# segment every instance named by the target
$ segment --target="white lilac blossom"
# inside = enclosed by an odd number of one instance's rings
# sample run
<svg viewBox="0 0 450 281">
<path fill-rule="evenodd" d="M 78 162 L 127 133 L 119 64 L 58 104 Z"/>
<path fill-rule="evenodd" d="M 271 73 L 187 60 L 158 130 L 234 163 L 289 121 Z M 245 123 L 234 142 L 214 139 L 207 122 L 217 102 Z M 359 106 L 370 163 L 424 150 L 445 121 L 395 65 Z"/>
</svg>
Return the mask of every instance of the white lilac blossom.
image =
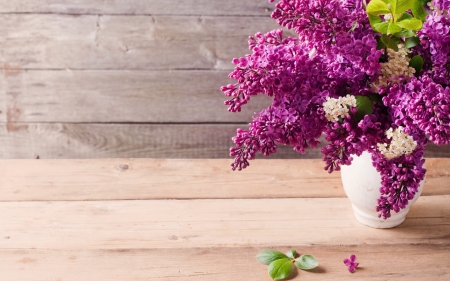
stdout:
<svg viewBox="0 0 450 281">
<path fill-rule="evenodd" d="M 387 143 L 381 143 L 377 144 L 379 150 L 387 159 L 391 159 L 399 157 L 403 155 L 409 155 L 414 151 L 417 146 L 417 142 L 413 138 L 413 137 L 403 132 L 404 128 L 400 126 L 394 130 L 391 128 L 388 130 L 386 132 L 387 139 L 391 140 L 389 144 Z"/>
<path fill-rule="evenodd" d="M 354 96 L 348 95 L 344 97 L 334 98 L 327 97 L 325 103 L 324 101 L 323 106 L 326 118 L 330 121 L 337 121 L 341 120 L 346 117 L 349 113 L 349 109 L 352 107 L 356 107 L 356 100 Z"/>
<path fill-rule="evenodd" d="M 259 154 L 266 156 L 276 153 L 279 144 L 292 146 L 295 151 L 302 153 L 307 149 L 319 146 L 319 139 L 323 134 L 327 142 L 320 147 L 327 172 L 340 171 L 340 166 L 352 164 L 352 156 L 367 151 L 371 153 L 373 165 L 381 175 L 380 191 L 382 195 L 378 201 L 377 209 L 381 218 L 389 218 L 391 211 L 397 212 L 406 206 L 413 197 L 425 175 L 423 155 L 426 144 L 432 142 L 438 145 L 450 143 L 450 0 L 431 0 L 431 9 L 425 6 L 426 14 L 417 13 L 416 7 L 406 7 L 403 14 L 370 10 L 370 0 L 366 6 L 362 0 L 278 0 L 272 16 L 282 27 L 293 30 L 296 36 L 284 36 L 281 29 L 250 36 L 248 42 L 251 53 L 240 58 L 233 59 L 236 68 L 229 75 L 235 82 L 221 88 L 228 98 L 225 102 L 230 112 L 238 112 L 253 96 L 263 94 L 272 99 L 272 104 L 254 115 L 247 129 L 238 129 L 230 153 L 234 159 L 232 169 L 242 170 Z M 391 30 L 383 29 L 389 22 Z"/>
<path fill-rule="evenodd" d="M 387 52 L 389 58 L 387 62 L 381 63 L 381 67 L 378 79 L 372 83 L 372 87 L 377 90 L 381 87 L 385 87 L 389 84 L 398 84 L 405 80 L 409 80 L 413 77 L 415 73 L 415 69 L 409 66 L 410 59 L 408 56 L 410 52 L 403 44 L 398 44 L 398 51 L 394 51 L 393 49 L 388 49 Z"/>
</svg>

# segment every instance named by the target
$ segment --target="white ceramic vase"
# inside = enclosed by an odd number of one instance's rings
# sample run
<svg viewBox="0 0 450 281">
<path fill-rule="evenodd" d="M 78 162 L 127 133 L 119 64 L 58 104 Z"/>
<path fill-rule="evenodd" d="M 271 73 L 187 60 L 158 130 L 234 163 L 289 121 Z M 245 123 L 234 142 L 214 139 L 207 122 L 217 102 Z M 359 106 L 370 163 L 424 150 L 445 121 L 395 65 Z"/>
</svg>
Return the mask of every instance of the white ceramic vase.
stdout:
<svg viewBox="0 0 450 281">
<path fill-rule="evenodd" d="M 341 176 L 345 192 L 351 202 L 356 219 L 363 224 L 375 228 L 391 228 L 400 225 L 405 219 L 410 207 L 418 198 L 423 190 L 424 180 L 420 183 L 419 190 L 416 194 L 413 200 L 410 200 L 406 208 L 397 213 L 395 211 L 391 211 L 391 217 L 387 219 L 378 218 L 378 212 L 376 211 L 377 199 L 381 196 L 379 189 L 381 186 L 381 176 L 372 165 L 371 154 L 365 151 L 360 157 L 355 156 L 351 165 L 347 166 L 343 165 L 341 168 Z"/>
</svg>

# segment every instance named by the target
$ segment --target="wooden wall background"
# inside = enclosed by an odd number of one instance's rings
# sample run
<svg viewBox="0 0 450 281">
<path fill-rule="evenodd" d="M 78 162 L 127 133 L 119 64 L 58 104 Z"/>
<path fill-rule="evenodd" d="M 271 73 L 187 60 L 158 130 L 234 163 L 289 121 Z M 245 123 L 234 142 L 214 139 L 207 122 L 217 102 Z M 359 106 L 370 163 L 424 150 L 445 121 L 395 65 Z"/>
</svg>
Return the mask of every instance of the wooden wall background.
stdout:
<svg viewBox="0 0 450 281">
<path fill-rule="evenodd" d="M 225 99 L 219 88 L 231 81 L 227 76 L 232 69 L 231 59 L 248 53 L 247 37 L 258 31 L 265 32 L 279 27 L 270 17 L 273 5 L 266 0 L 57 0 L 0 0 L 0 64 L 2 71 L 0 78 L 0 158 L 102 158 L 125 157 L 210 158 L 227 158 L 232 136 L 238 127 L 246 126 L 254 112 L 266 107 L 270 101 L 262 97 L 255 99 L 239 114 L 228 113 L 223 103 Z M 302 156 L 285 147 L 273 158 L 321 157 L 317 149 Z M 430 147 L 427 156 L 450 156 L 450 149 Z"/>
</svg>

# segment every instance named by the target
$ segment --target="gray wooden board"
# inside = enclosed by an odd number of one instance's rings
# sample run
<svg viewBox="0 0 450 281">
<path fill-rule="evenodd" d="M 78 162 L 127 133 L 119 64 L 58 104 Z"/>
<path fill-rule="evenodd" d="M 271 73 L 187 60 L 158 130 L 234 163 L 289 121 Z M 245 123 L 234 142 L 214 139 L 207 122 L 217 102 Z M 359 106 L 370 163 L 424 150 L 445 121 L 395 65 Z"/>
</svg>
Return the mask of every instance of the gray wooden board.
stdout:
<svg viewBox="0 0 450 281">
<path fill-rule="evenodd" d="M 19 14 L 1 14 L 0 19 L 0 61 L 4 62 L 3 67 L 33 69 L 191 69 L 195 68 L 208 69 L 232 69 L 231 58 L 243 56 L 249 52 L 247 38 L 259 31 L 264 32 L 279 28 L 275 21 L 268 17 L 225 17 L 203 16 L 147 16 L 107 15 L 103 16 L 91 15 Z"/>
<path fill-rule="evenodd" d="M 270 4 L 267 0 L 247 0 L 243 1 L 239 0 L 215 1 L 207 0 L 172 0 L 168 1 L 152 0 L 79 0 L 75 1 L 71 0 L 18 0 L 10 1 L 2 0 L 0 3 L 0 13 L 56 13 L 79 14 L 128 14 L 132 15 L 147 14 L 159 15 L 157 14 L 170 15 L 241 15 L 268 16 L 274 8 L 274 4 Z"/>
<path fill-rule="evenodd" d="M 0 90 L 0 104 L 2 109 L 0 113 L 0 121 L 15 122 L 137 122 L 241 122 L 250 123 L 255 112 L 259 112 L 271 104 L 271 98 L 264 95 L 253 97 L 249 103 L 242 107 L 242 112 L 231 114 L 223 103 L 228 98 L 220 90 L 221 86 L 235 81 L 228 78 L 229 71 L 138 71 L 116 70 L 112 71 L 100 70 L 78 71 L 54 70 L 38 70 L 16 71 L 8 70 L 8 74 L 0 76 L 0 82 L 3 86 Z"/>
<path fill-rule="evenodd" d="M 33 123 L 12 123 L 0 128 L 0 143 L 2 147 L 0 159 L 17 158 L 110 158 L 114 157 L 127 158 L 229 158 L 229 148 L 232 144 L 231 137 L 235 135 L 237 128 L 247 126 L 236 124 L 187 124 L 183 125 L 157 124 L 89 124 Z M 293 151 L 291 147 L 280 147 L 280 152 L 275 156 L 285 158 L 298 158 L 303 156 Z M 320 152 L 316 149 L 310 151 L 302 157 L 307 158 L 317 158 Z"/>
<path fill-rule="evenodd" d="M 188 124 L 184 125 L 176 124 L 80 124 L 48 123 L 9 123 L 1 127 L 0 132 L 0 158 L 117 158 L 229 158 L 229 147 L 233 145 L 231 137 L 235 135 L 237 128 L 247 126 L 240 124 Z M 291 147 L 280 146 L 278 152 L 268 158 L 321 158 L 322 156 L 319 149 L 308 150 L 304 155 L 294 152 Z M 450 157 L 450 151 L 448 146 L 438 148 L 430 144 L 426 157 Z M 266 158 L 258 154 L 257 158 Z"/>
</svg>

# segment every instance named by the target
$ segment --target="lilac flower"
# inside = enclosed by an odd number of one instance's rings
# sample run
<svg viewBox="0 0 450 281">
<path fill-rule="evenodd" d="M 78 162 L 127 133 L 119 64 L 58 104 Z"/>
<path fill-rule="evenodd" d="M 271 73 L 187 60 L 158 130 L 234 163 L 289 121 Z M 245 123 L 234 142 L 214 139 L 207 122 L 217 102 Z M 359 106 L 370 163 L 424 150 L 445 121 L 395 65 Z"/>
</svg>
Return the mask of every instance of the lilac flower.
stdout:
<svg viewBox="0 0 450 281">
<path fill-rule="evenodd" d="M 427 16 L 427 20 L 424 24 L 422 29 L 418 33 L 421 40 L 421 49 L 418 50 L 419 54 L 426 58 L 426 68 L 428 73 L 436 82 L 448 85 L 450 84 L 450 5 L 450 1 L 446 0 L 435 0 L 431 2 L 440 10 L 435 10 Z"/>
<path fill-rule="evenodd" d="M 348 266 L 348 270 L 350 273 L 354 273 L 355 272 L 357 267 L 358 267 L 359 263 L 356 263 L 356 256 L 352 254 L 348 260 L 347 258 L 343 260 L 344 264 Z"/>
<path fill-rule="evenodd" d="M 236 68 L 228 75 L 235 82 L 221 88 L 228 98 L 225 102 L 230 112 L 238 112 L 253 96 L 263 94 L 272 99 L 272 104 L 267 108 L 255 114 L 247 129 L 239 129 L 232 139 L 236 146 L 229 149 L 233 159 L 232 170 L 241 170 L 249 166 L 249 161 L 255 159 L 257 153 L 267 156 L 277 152 L 279 144 L 292 146 L 295 151 L 302 153 L 319 145 L 319 137 L 323 134 L 327 143 L 322 149 L 325 170 L 331 172 L 340 170 L 341 165 L 351 165 L 353 155 L 360 155 L 364 151 L 371 152 L 373 165 L 381 175 L 380 189 L 381 195 L 376 208 L 380 217 L 389 218 L 392 211 L 397 212 L 404 208 L 417 192 L 420 181 L 424 179 L 425 173 L 423 156 L 425 147 L 429 141 L 438 145 L 450 143 L 450 0 L 432 0 L 431 8 L 422 29 L 417 32 L 421 45 L 406 50 L 406 44 L 400 44 L 402 51 L 386 50 L 378 47 L 381 35 L 372 29 L 362 0 L 279 0 L 272 16 L 280 25 L 296 32 L 296 36 L 284 37 L 281 28 L 264 34 L 259 32 L 249 38 L 248 42 L 251 53 L 232 61 Z M 388 129 L 395 130 L 400 127 L 410 142 L 415 144 L 410 149 L 389 154 L 387 159 L 385 146 L 391 148 L 391 140 L 384 134 Z M 330 103 L 323 107 L 326 100 L 340 100 L 347 96 L 366 101 L 366 106 L 347 102 L 339 108 Z M 409 54 L 422 56 L 424 62 L 422 70 L 410 63 Z M 405 38 L 396 38 L 401 41 Z"/>
</svg>

